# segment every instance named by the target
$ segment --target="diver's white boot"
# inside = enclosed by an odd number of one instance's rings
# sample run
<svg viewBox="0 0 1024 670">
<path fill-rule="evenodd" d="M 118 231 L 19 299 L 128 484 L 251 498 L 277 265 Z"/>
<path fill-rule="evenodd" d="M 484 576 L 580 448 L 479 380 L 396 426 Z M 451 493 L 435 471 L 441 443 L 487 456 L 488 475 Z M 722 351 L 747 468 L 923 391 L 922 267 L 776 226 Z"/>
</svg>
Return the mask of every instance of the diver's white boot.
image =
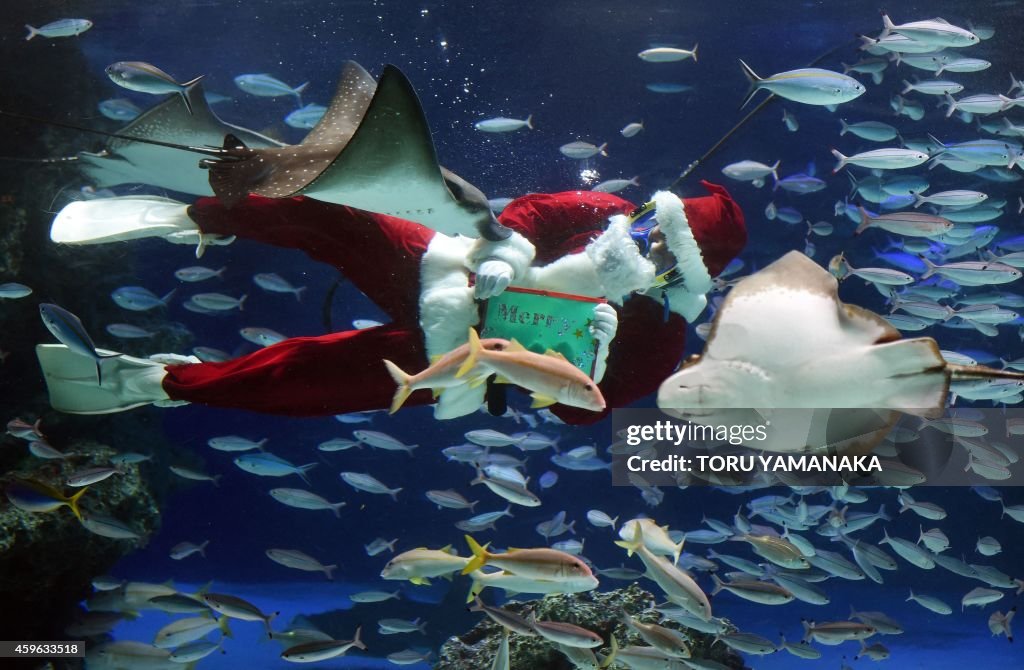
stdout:
<svg viewBox="0 0 1024 670">
<path fill-rule="evenodd" d="M 35 348 L 48 388 L 51 406 L 56 410 L 76 414 L 100 414 L 118 412 L 145 405 L 173 406 L 187 403 L 180 401 L 172 401 L 163 389 L 162 382 L 166 374 L 165 364 L 198 363 L 200 359 L 169 354 L 160 354 L 144 359 L 124 355 L 104 360 L 102 382 L 98 384 L 96 366 L 93 358 L 74 352 L 64 345 L 42 344 Z M 106 355 L 117 353 L 98 349 L 98 353 Z"/>
<path fill-rule="evenodd" d="M 163 237 L 173 243 L 197 245 L 196 258 L 201 257 L 207 246 L 229 244 L 235 237 L 203 234 L 188 214 L 188 205 L 174 200 L 153 196 L 128 196 L 71 202 L 57 214 L 52 224 L 50 236 L 54 242 L 65 244 L 92 244 L 152 237 Z"/>
</svg>

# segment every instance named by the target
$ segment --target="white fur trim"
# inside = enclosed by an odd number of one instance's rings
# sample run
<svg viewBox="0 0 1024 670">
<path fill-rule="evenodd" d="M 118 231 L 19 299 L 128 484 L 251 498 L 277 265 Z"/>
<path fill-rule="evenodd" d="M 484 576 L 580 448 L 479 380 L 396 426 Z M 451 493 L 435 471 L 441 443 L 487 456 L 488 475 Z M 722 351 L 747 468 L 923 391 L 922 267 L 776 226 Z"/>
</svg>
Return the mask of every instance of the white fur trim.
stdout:
<svg viewBox="0 0 1024 670">
<path fill-rule="evenodd" d="M 655 266 L 641 255 L 637 246 L 630 235 L 627 216 L 617 215 L 610 218 L 609 227 L 597 238 L 588 244 L 584 252 L 591 261 L 606 298 L 617 303 L 634 291 L 650 288 L 655 276 Z"/>
<path fill-rule="evenodd" d="M 479 323 L 479 313 L 468 280 L 468 274 L 465 263 L 467 253 L 474 240 L 461 237 L 450 237 L 437 232 L 432 239 L 421 261 L 420 273 L 421 289 L 419 304 L 419 318 L 428 357 L 442 355 L 466 342 L 469 328 Z"/>
<path fill-rule="evenodd" d="M 599 278 L 593 260 L 585 251 L 564 256 L 542 267 L 531 267 L 526 275 L 514 282 L 516 286 L 539 289 L 592 297 L 605 297 L 605 290 Z"/>
<path fill-rule="evenodd" d="M 704 294 L 711 290 L 713 284 L 699 246 L 694 238 L 690 228 L 683 204 L 679 197 L 669 191 L 658 191 L 653 198 L 656 204 L 656 216 L 660 230 L 665 236 L 668 247 L 676 259 L 683 278 L 683 284 L 688 292 L 695 294 Z"/>
<path fill-rule="evenodd" d="M 533 244 L 519 233 L 513 232 L 510 237 L 499 241 L 492 241 L 481 238 L 476 240 L 469 252 L 466 259 L 467 267 L 474 272 L 478 271 L 480 264 L 488 260 L 500 260 L 506 262 L 512 267 L 514 280 L 524 276 L 535 258 L 535 248 Z"/>
</svg>

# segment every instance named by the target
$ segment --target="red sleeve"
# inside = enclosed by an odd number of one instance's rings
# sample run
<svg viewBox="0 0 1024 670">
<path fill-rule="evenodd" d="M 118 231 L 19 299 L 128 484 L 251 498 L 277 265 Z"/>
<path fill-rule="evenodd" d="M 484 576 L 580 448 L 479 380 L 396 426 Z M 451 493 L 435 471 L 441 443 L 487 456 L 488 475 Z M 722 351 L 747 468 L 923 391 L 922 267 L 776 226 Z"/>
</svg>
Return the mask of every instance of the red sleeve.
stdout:
<svg viewBox="0 0 1024 670">
<path fill-rule="evenodd" d="M 687 324 L 678 314 L 670 313 L 668 321 L 664 320 L 663 305 L 645 296 L 632 296 L 619 311 L 619 327 L 610 349 L 605 376 L 599 386 L 605 398 L 607 409 L 602 414 L 558 404 L 551 407 L 553 413 L 567 423 L 576 425 L 594 423 L 604 418 L 613 409 L 624 407 L 657 391 L 661 383 L 675 371 L 684 354 Z"/>
<path fill-rule="evenodd" d="M 567 249 L 582 249 L 595 235 L 606 228 L 608 218 L 613 215 L 630 213 L 636 207 L 629 202 L 612 194 L 589 191 L 572 191 L 553 194 L 532 194 L 516 199 L 505 208 L 499 217 L 501 223 L 522 235 L 533 243 L 537 249 L 536 262 L 542 265 L 549 263 L 564 255 Z"/>
<path fill-rule="evenodd" d="M 301 196 L 289 198 L 271 198 L 250 194 L 231 207 L 226 207 L 217 197 L 201 197 L 189 209 L 189 215 L 205 234 L 234 235 L 244 234 L 247 229 L 261 229 L 280 225 L 287 222 L 312 220 L 327 225 L 335 224 L 348 208 Z"/>
</svg>

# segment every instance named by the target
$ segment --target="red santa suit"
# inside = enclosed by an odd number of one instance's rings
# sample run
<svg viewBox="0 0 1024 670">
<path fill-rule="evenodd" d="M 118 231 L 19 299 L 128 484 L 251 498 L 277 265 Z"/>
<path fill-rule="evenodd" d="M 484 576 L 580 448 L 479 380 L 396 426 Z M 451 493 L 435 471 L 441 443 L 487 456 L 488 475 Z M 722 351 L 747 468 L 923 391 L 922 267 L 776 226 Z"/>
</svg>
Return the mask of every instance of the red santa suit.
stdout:
<svg viewBox="0 0 1024 670">
<path fill-rule="evenodd" d="M 386 358 L 412 374 L 425 368 L 432 356 L 445 353 L 466 342 L 468 329 L 480 320 L 469 277 L 485 260 L 503 260 L 513 269 L 513 285 L 605 298 L 618 305 L 619 323 L 599 385 L 610 409 L 625 406 L 655 391 L 680 363 L 685 345 L 686 316 L 691 318 L 702 309 L 710 281 L 745 246 L 746 234 L 742 213 L 723 188 L 705 183 L 712 195 L 682 201 L 670 193 L 658 193 L 659 221 L 687 279 L 687 287 L 668 288 L 668 318 L 659 295 L 632 295 L 650 287 L 655 271 L 631 239 L 626 216 L 635 206 L 614 195 L 584 191 L 522 197 L 509 204 L 498 219 L 515 233 L 499 243 L 444 235 L 405 220 L 305 198 L 273 199 L 252 196 L 228 210 L 214 198 L 199 199 L 189 213 L 204 234 L 232 235 L 303 251 L 316 260 L 331 264 L 390 316 L 392 322 L 374 328 L 290 339 L 227 362 L 168 366 L 162 387 L 170 399 L 294 416 L 327 415 L 388 408 L 396 387 L 381 361 Z M 484 387 L 466 388 L 459 392 L 444 391 L 435 414 L 444 419 L 479 408 Z M 553 412 L 568 423 L 592 423 L 604 415 L 555 404 Z M 415 391 L 404 404 L 432 403 L 430 391 Z"/>
</svg>

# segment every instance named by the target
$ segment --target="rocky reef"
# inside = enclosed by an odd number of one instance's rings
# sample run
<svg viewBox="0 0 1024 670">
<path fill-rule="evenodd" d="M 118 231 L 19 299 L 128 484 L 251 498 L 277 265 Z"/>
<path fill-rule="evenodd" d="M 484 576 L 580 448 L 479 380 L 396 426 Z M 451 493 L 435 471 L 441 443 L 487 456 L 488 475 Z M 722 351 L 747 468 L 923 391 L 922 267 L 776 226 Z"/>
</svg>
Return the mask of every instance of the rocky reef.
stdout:
<svg viewBox="0 0 1024 670">
<path fill-rule="evenodd" d="M 114 452 L 133 451 L 169 455 L 159 418 L 148 412 L 105 417 L 75 417 L 50 411 L 34 348 L 37 343 L 55 341 L 39 320 L 38 303 L 54 302 L 77 314 L 93 331 L 99 346 L 113 346 L 101 325 L 119 320 L 118 309 L 107 296 L 136 272 L 134 250 L 125 244 L 65 249 L 49 241 L 48 233 L 53 214 L 85 185 L 71 162 L 41 162 L 37 159 L 73 156 L 78 151 L 100 149 L 104 140 L 71 131 L 5 117 L 0 119 L 5 143 L 0 158 L 0 282 L 20 282 L 33 288 L 32 295 L 18 300 L 0 299 L 0 401 L 3 424 L 17 417 L 30 423 L 39 418 L 50 445 L 71 456 L 47 461 L 30 454 L 25 441 L 0 435 L 0 490 L 14 478 L 36 480 L 71 494 L 64 481 L 71 472 L 95 466 L 106 466 Z M 124 522 L 141 536 L 137 540 L 113 539 L 88 532 L 65 506 L 52 512 L 35 514 L 16 508 L 0 492 L 0 589 L 6 608 L 4 639 L 64 640 L 64 627 L 74 616 L 78 603 L 91 592 L 90 579 L 108 572 L 120 558 L 146 540 L 159 524 L 158 505 L 169 483 L 164 469 L 149 462 L 127 467 L 124 473 L 97 484 L 82 497 L 82 508 Z M 90 66 L 77 39 L 25 41 L 16 35 L 0 42 L 0 58 L 12 66 L 0 69 L 0 109 L 115 131 L 116 123 L 96 118 L 103 73 Z M 64 15 L 68 3 L 58 0 L 6 5 L 7 25 L 38 24 L 40 17 Z M 180 333 L 161 333 L 156 340 L 144 343 L 148 351 L 186 351 Z M 103 5 L 86 0 L 75 10 L 88 17 Z"/>
<path fill-rule="evenodd" d="M 12 639 L 63 639 L 61 624 L 74 616 L 77 603 L 91 592 L 90 580 L 95 576 L 107 573 L 122 555 L 144 544 L 160 523 L 157 504 L 137 465 L 126 466 L 123 473 L 93 485 L 80 500 L 81 508 L 90 513 L 120 520 L 139 535 L 134 539 L 115 539 L 95 534 L 83 527 L 67 507 L 45 513 L 33 513 L 16 508 L 5 497 L 0 505 L 0 591 L 9 604 L 17 604 L 18 617 L 7 620 Z M 26 467 L 5 472 L 0 479 L 0 489 L 15 479 L 30 479 L 51 485 L 60 490 L 70 491 L 63 483 L 71 472 L 91 467 L 107 465 L 116 452 L 108 446 L 90 441 L 78 441 L 72 445 L 67 458 L 44 461 L 42 465 L 25 458 Z"/>
<path fill-rule="evenodd" d="M 647 644 L 636 633 L 627 629 L 620 619 L 623 610 L 642 623 L 659 623 L 665 627 L 684 632 L 689 637 L 692 655 L 696 658 L 710 659 L 730 668 L 741 670 L 745 667 L 742 658 L 723 644 L 713 645 L 713 636 L 683 627 L 672 621 L 661 622 L 658 613 L 647 610 L 656 599 L 654 595 L 634 584 L 627 588 L 608 592 L 550 596 L 540 600 L 507 603 L 502 607 L 524 617 L 535 615 L 538 619 L 569 622 L 593 631 L 609 642 L 613 635 L 620 646 Z M 479 623 L 466 633 L 447 640 L 441 648 L 439 661 L 434 665 L 435 670 L 478 670 L 490 667 L 502 638 L 502 627 L 481 613 Z M 513 634 L 510 639 L 511 670 L 573 670 L 573 664 L 542 637 L 526 637 Z M 611 652 L 610 643 L 593 650 L 603 657 Z"/>
</svg>

